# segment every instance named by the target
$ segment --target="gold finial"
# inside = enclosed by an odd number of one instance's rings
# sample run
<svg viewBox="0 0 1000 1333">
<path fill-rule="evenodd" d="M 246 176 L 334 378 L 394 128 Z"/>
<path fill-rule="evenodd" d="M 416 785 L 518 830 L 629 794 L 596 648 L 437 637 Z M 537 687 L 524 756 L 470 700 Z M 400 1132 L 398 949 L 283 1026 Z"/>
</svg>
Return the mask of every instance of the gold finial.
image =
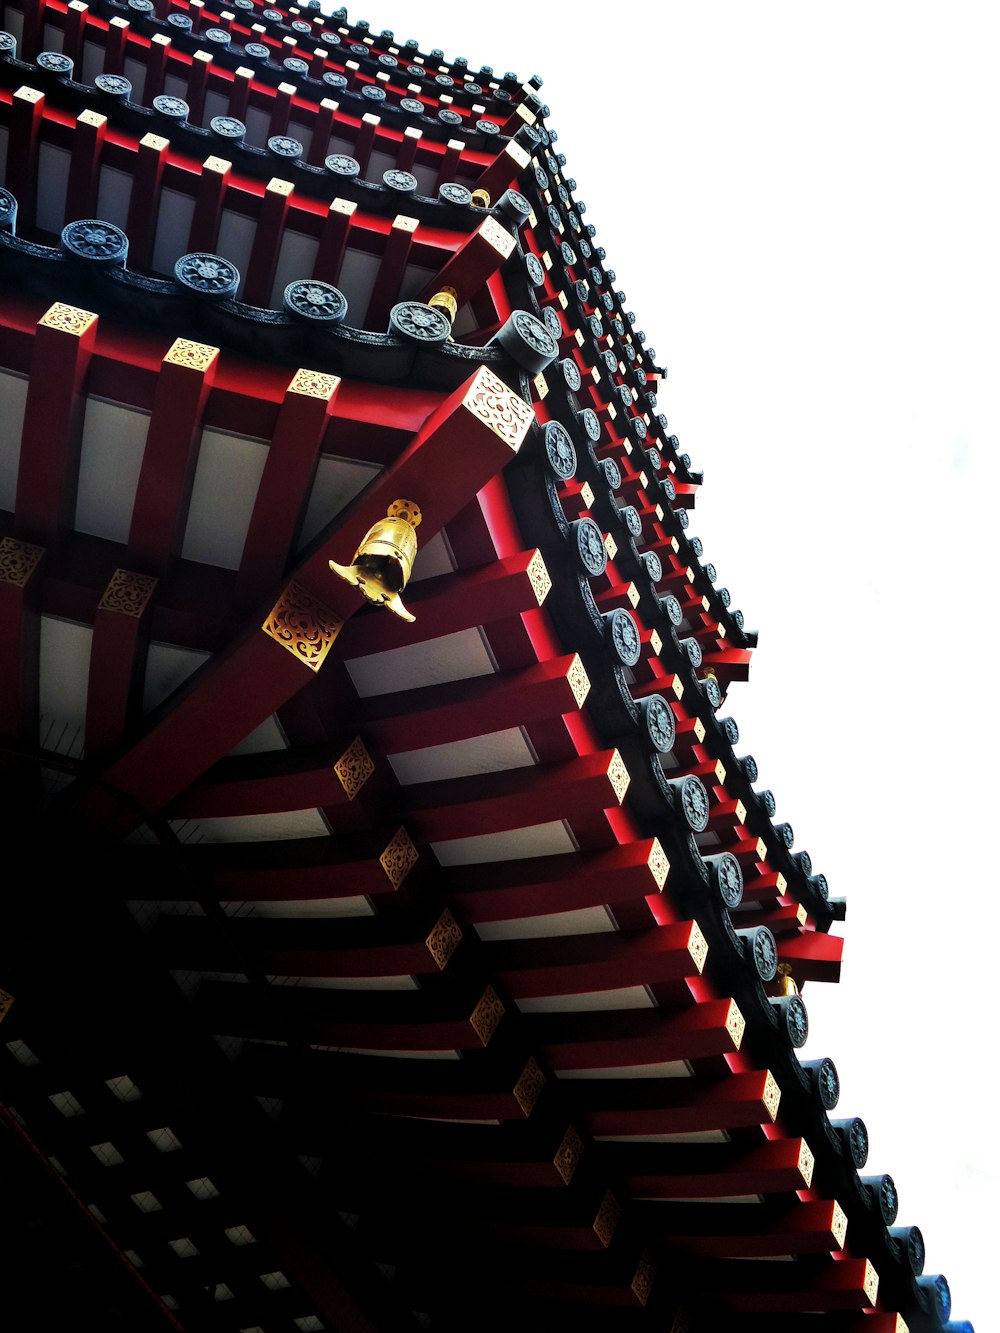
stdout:
<svg viewBox="0 0 1000 1333">
<path fill-rule="evenodd" d="M 798 987 L 792 976 L 791 967 L 790 963 L 779 963 L 777 966 L 777 973 L 780 980 L 781 990 L 781 994 L 786 996 L 799 994 Z"/>
<path fill-rule="evenodd" d="M 446 316 L 450 323 L 454 323 L 458 311 L 457 291 L 452 287 L 446 286 L 431 296 L 427 304 L 431 307 L 438 310 Z"/>
<path fill-rule="evenodd" d="M 419 507 L 411 501 L 399 499 L 390 504 L 386 519 L 381 519 L 370 528 L 354 555 L 352 564 L 346 567 L 329 560 L 329 567 L 337 575 L 358 588 L 365 599 L 375 605 L 384 606 L 398 616 L 412 622 L 416 618 L 404 608 L 399 596 L 409 580 L 417 550 L 416 528 L 423 518 Z"/>
<path fill-rule="evenodd" d="M 488 191 L 484 189 L 476 189 L 471 192 L 471 202 L 475 205 L 482 208 L 489 208 L 491 203 L 491 197 Z"/>
</svg>

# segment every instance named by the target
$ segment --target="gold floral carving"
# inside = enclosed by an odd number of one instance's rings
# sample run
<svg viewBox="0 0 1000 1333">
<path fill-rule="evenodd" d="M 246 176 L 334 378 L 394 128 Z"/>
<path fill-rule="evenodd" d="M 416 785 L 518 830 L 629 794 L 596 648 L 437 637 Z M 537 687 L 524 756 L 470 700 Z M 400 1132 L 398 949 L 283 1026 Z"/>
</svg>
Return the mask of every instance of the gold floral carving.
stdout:
<svg viewBox="0 0 1000 1333">
<path fill-rule="evenodd" d="M 690 934 L 687 947 L 689 954 L 699 973 L 703 971 L 708 951 L 708 943 L 696 920 L 692 921 Z"/>
<path fill-rule="evenodd" d="M 669 861 L 658 839 L 654 838 L 653 843 L 647 862 L 658 890 L 662 891 L 670 869 Z"/>
<path fill-rule="evenodd" d="M 0 988 L 0 1021 L 2 1021 L 14 1003 L 14 996 Z"/>
<path fill-rule="evenodd" d="M 580 494 L 585 508 L 592 511 L 595 501 L 595 494 L 588 481 L 584 482 L 581 488 Z"/>
<path fill-rule="evenodd" d="M 142 616 L 153 596 L 159 580 L 152 576 L 139 574 L 120 568 L 114 572 L 99 602 L 98 609 L 116 613 L 138 619 Z"/>
<path fill-rule="evenodd" d="M 847 1223 L 847 1217 L 844 1211 L 836 1200 L 833 1200 L 833 1213 L 831 1223 L 831 1232 L 839 1248 L 843 1248 L 846 1239 Z"/>
<path fill-rule="evenodd" d="M 580 657 L 576 653 L 571 663 L 567 675 L 567 679 L 578 707 L 582 707 L 590 689 L 590 681 L 585 668 Z"/>
<path fill-rule="evenodd" d="M 41 91 L 23 85 L 14 92 L 13 96 L 19 100 L 27 102 L 31 104 L 35 104 L 43 99 L 44 95 Z"/>
<path fill-rule="evenodd" d="M 418 859 L 419 853 L 404 828 L 400 827 L 379 858 L 381 864 L 388 878 L 395 889 L 399 888 Z"/>
<path fill-rule="evenodd" d="M 46 312 L 38 322 L 40 327 L 52 328 L 78 336 L 82 335 L 98 321 L 97 314 L 57 301 Z"/>
<path fill-rule="evenodd" d="M 291 580 L 262 626 L 262 630 L 312 671 L 319 671 L 343 623 L 332 611 L 298 584 Z"/>
<path fill-rule="evenodd" d="M 375 766 L 362 740 L 358 736 L 334 764 L 334 770 L 349 800 L 353 800 L 375 770 Z"/>
<path fill-rule="evenodd" d="M 552 586 L 552 581 L 540 551 L 536 551 L 528 565 L 526 571 L 539 605 L 543 603 Z"/>
<path fill-rule="evenodd" d="M 746 819 L 746 808 L 741 799 L 736 802 L 735 817 L 738 823 L 744 824 Z"/>
<path fill-rule="evenodd" d="M 426 939 L 425 944 L 432 957 L 440 970 L 444 970 L 463 937 L 462 931 L 449 909 L 445 909 Z"/>
<path fill-rule="evenodd" d="M 513 1094 L 525 1116 L 529 1117 L 546 1083 L 545 1075 L 533 1056 L 528 1061 L 513 1089 Z"/>
<path fill-rule="evenodd" d="M 800 1150 L 797 1163 L 797 1167 L 807 1188 L 811 1186 L 815 1163 L 814 1155 L 807 1142 L 803 1138 L 800 1142 Z"/>
<path fill-rule="evenodd" d="M 107 122 L 107 118 L 99 113 L 88 108 L 77 116 L 77 123 L 83 124 L 96 129 L 102 128 Z"/>
<path fill-rule="evenodd" d="M 764 1089 L 762 1095 L 762 1101 L 772 1121 L 776 1120 L 781 1095 L 779 1086 L 772 1073 L 768 1070 L 766 1074 Z"/>
<path fill-rule="evenodd" d="M 901 1315 L 896 1315 L 895 1333 L 909 1333 L 909 1327 Z"/>
<path fill-rule="evenodd" d="M 735 1049 L 739 1049 L 745 1032 L 746 1020 L 735 1000 L 730 1000 L 729 1006 L 726 1017 L 726 1029 L 732 1040 Z"/>
<path fill-rule="evenodd" d="M 629 582 L 626 588 L 626 596 L 634 610 L 638 605 L 640 600 L 640 593 L 634 582 Z"/>
<path fill-rule="evenodd" d="M 863 1288 L 871 1306 L 875 1305 L 877 1298 L 879 1283 L 879 1275 L 869 1260 L 866 1260 L 863 1283 Z"/>
<path fill-rule="evenodd" d="M 523 170 L 529 163 L 531 159 L 530 154 L 512 139 L 505 147 L 505 153 L 516 163 L 519 170 Z"/>
<path fill-rule="evenodd" d="M 161 152 L 169 147 L 169 139 L 152 133 L 148 133 L 140 140 L 140 147 L 146 147 Z M 158 35 L 152 39 L 156 41 Z"/>
<path fill-rule="evenodd" d="M 778 893 L 783 896 L 786 892 L 787 888 L 787 881 L 784 875 L 780 872 L 778 872 L 776 878 L 776 888 Z"/>
<path fill-rule="evenodd" d="M 676 1311 L 675 1316 L 670 1328 L 670 1333 L 694 1333 L 694 1327 L 691 1321 L 689 1314 L 683 1306 L 679 1306 Z"/>
<path fill-rule="evenodd" d="M 294 183 L 278 178 L 272 178 L 268 183 L 266 190 L 271 193 L 281 196 L 286 197 L 290 196 L 294 190 Z M 290 90 L 295 92 L 294 88 Z"/>
<path fill-rule="evenodd" d="M 543 373 L 539 372 L 534 376 L 532 381 L 539 401 L 543 401 L 549 391 L 548 383 Z"/>
<path fill-rule="evenodd" d="M 648 1250 L 643 1250 L 634 1276 L 631 1283 L 631 1290 L 642 1307 L 647 1305 L 651 1291 L 657 1272 L 657 1267 Z"/>
<path fill-rule="evenodd" d="M 43 547 L 5 537 L 0 542 L 0 582 L 19 587 L 25 587 L 45 554 Z"/>
<path fill-rule="evenodd" d="M 470 1023 L 483 1045 L 487 1046 L 506 1010 L 492 986 L 488 986 L 470 1016 Z"/>
<path fill-rule="evenodd" d="M 219 348 L 182 338 L 177 338 L 164 357 L 164 363 L 180 366 L 202 372 L 207 371 L 219 353 Z"/>
<path fill-rule="evenodd" d="M 340 379 L 335 375 L 300 368 L 296 372 L 288 386 L 288 391 L 326 401 L 330 399 L 340 383 Z"/>
<path fill-rule="evenodd" d="M 514 248 L 516 243 L 514 236 L 495 218 L 491 216 L 485 219 L 479 229 L 479 234 L 491 247 L 505 258 L 510 255 Z"/>
<path fill-rule="evenodd" d="M 608 1190 L 605 1195 L 593 1223 L 593 1229 L 601 1243 L 605 1248 L 609 1246 L 622 1215 L 622 1207 L 612 1192 Z"/>
<path fill-rule="evenodd" d="M 630 782 L 630 775 L 619 751 L 615 748 L 607 771 L 607 775 L 619 804 L 623 801 Z"/>
<path fill-rule="evenodd" d="M 584 1151 L 584 1141 L 571 1124 L 567 1129 L 553 1159 L 554 1166 L 565 1184 L 569 1186 Z"/>
<path fill-rule="evenodd" d="M 684 690 L 683 684 L 679 676 L 675 675 L 672 680 L 671 688 L 678 701 L 683 698 Z M 694 728 L 696 735 L 698 731 L 698 725 L 701 719 L 697 719 Z"/>
<path fill-rule="evenodd" d="M 607 534 L 604 539 L 604 543 L 609 560 L 614 560 L 618 551 L 618 546 L 611 534 Z"/>
<path fill-rule="evenodd" d="M 502 380 L 486 367 L 481 367 L 474 377 L 463 399 L 463 406 L 515 451 L 519 448 L 534 418 L 532 407 L 508 388 Z"/>
</svg>

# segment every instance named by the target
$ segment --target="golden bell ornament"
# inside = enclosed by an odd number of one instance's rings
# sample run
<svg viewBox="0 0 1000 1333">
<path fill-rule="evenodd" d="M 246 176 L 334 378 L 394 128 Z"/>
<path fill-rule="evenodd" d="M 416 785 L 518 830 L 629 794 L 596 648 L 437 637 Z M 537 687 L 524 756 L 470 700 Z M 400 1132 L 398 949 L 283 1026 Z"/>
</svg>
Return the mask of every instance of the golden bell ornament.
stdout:
<svg viewBox="0 0 1000 1333">
<path fill-rule="evenodd" d="M 352 565 L 344 567 L 330 559 L 329 567 L 337 575 L 358 588 L 364 598 L 374 605 L 382 606 L 411 623 L 416 619 L 404 606 L 399 595 L 409 580 L 417 550 L 416 528 L 423 517 L 417 504 L 404 500 L 396 500 L 389 506 L 387 517 L 376 522 L 368 531 L 354 555 Z"/>
<path fill-rule="evenodd" d="M 484 189 L 476 189 L 471 192 L 471 202 L 475 205 L 482 208 L 489 208 L 491 203 L 491 197 L 489 192 Z"/>
<path fill-rule="evenodd" d="M 457 292 L 454 287 L 446 286 L 429 298 L 428 305 L 444 314 L 450 323 L 454 323 L 458 311 Z"/>
</svg>

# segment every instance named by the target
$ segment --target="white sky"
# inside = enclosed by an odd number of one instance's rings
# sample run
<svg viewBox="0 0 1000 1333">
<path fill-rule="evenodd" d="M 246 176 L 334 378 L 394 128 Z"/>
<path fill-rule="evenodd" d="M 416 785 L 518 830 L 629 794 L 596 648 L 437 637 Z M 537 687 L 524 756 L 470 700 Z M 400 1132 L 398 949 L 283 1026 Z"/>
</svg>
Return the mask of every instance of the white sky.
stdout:
<svg viewBox="0 0 1000 1333">
<path fill-rule="evenodd" d="M 670 373 L 659 404 L 706 481 L 691 528 L 761 639 L 748 685 L 736 685 L 726 703 L 796 839 L 848 903 L 846 964 L 840 986 L 805 988 L 813 1033 L 805 1057 L 832 1056 L 842 1077 L 841 1114 L 862 1114 L 873 1142 L 868 1171 L 891 1171 L 900 1190 L 900 1224 L 918 1223 L 928 1244 L 928 1270 L 949 1277 L 956 1318 L 974 1319 L 978 1333 L 995 1330 L 993 1219 L 1000 1184 L 990 1115 L 992 986 L 996 957 L 998 715 L 993 696 L 999 414 L 993 380 L 1000 355 L 1000 207 L 998 189 L 1000 6 L 989 3 L 734 3 L 507 5 L 477 14 L 469 3 L 381 1 L 354 16 L 495 69 L 540 74 L 567 164 L 640 326 Z"/>
</svg>

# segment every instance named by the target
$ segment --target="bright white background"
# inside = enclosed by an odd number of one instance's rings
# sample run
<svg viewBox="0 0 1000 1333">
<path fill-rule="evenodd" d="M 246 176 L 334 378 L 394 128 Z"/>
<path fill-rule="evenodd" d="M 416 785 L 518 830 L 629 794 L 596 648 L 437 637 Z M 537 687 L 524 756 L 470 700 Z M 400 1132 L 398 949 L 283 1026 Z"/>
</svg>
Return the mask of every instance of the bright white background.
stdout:
<svg viewBox="0 0 1000 1333">
<path fill-rule="evenodd" d="M 1000 355 L 1000 208 L 998 194 L 1000 7 L 990 3 L 732 3 L 502 5 L 479 17 L 469 3 L 382 1 L 352 16 L 495 69 L 540 74 L 570 174 L 657 359 L 670 370 L 659 404 L 706 481 L 691 526 L 760 639 L 749 684 L 735 686 L 726 703 L 797 841 L 848 904 L 846 960 L 841 985 L 806 987 L 812 1030 L 806 1057 L 833 1056 L 842 1078 L 841 1114 L 862 1114 L 873 1142 L 868 1170 L 892 1172 L 900 1192 L 900 1223 L 922 1226 L 930 1271 L 950 1278 L 955 1315 L 990 1333 L 995 1321 L 995 1208 L 1000 1184 L 990 1099 L 996 1088 L 997 854 L 996 535 L 1000 437 L 995 375 Z"/>
</svg>

